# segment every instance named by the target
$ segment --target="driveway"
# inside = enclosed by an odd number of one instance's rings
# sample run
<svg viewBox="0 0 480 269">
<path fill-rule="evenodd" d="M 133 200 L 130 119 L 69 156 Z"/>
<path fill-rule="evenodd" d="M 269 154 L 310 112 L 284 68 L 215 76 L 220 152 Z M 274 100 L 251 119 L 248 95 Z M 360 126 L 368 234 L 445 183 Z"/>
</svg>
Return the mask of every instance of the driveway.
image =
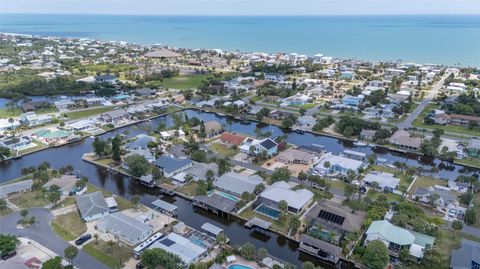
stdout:
<svg viewBox="0 0 480 269">
<path fill-rule="evenodd" d="M 59 255 L 64 256 L 64 249 L 70 245 L 70 244 L 56 235 L 52 230 L 50 224 L 52 217 L 50 210 L 42 208 L 31 208 L 29 211 L 29 216 L 35 216 L 37 222 L 36 224 L 25 229 L 18 229 L 17 224 L 21 217 L 19 211 L 0 218 L 0 229 L 2 234 L 11 234 L 27 238 L 36 241 Z M 103 264 L 79 249 L 77 257 L 74 260 L 74 265 L 79 268 L 84 269 L 107 269 L 109 268 Z"/>
</svg>

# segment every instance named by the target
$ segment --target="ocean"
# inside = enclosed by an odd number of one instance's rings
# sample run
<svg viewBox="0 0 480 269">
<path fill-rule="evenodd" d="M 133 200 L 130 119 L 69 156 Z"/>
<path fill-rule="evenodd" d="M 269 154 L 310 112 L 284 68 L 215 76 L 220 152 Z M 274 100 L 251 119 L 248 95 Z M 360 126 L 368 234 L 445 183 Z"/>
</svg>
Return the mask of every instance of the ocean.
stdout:
<svg viewBox="0 0 480 269">
<path fill-rule="evenodd" d="M 310 55 L 320 53 L 330 56 L 349 59 L 380 61 L 397 61 L 469 66 L 480 66 L 480 16 L 423 15 L 407 16 L 302 16 L 280 17 L 240 16 L 156 16 L 92 15 L 0 14 L 0 31 L 4 32 L 67 37 L 79 37 L 132 42 L 146 45 L 163 44 L 176 47 L 222 49 L 231 51 L 236 50 L 251 52 L 294 52 Z"/>
</svg>

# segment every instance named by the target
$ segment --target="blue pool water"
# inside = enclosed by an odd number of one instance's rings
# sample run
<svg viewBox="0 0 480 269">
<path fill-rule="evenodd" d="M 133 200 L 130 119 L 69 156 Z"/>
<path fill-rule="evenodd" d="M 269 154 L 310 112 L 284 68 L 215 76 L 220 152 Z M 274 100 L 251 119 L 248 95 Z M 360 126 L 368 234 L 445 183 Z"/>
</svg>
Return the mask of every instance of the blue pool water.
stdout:
<svg viewBox="0 0 480 269">
<path fill-rule="evenodd" d="M 244 265 L 238 264 L 235 264 L 231 265 L 227 268 L 230 269 L 254 269 L 252 268 Z"/>
<path fill-rule="evenodd" d="M 275 209 L 269 207 L 262 204 L 256 208 L 256 211 L 260 213 L 268 216 L 275 219 L 279 219 L 281 212 Z"/>
</svg>

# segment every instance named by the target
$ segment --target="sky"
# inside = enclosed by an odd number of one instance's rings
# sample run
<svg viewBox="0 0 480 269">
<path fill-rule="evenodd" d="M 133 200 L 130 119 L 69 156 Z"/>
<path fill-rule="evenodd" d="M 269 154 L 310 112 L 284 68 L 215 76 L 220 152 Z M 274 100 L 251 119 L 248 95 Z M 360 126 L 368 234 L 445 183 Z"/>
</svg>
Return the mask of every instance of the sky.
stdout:
<svg viewBox="0 0 480 269">
<path fill-rule="evenodd" d="M 390 15 L 413 14 L 480 14 L 480 0 L 0 0 L 0 13 L 43 13 L 52 14 L 56 13 L 65 14 L 111 14 L 140 15 L 274 15 Z"/>
</svg>

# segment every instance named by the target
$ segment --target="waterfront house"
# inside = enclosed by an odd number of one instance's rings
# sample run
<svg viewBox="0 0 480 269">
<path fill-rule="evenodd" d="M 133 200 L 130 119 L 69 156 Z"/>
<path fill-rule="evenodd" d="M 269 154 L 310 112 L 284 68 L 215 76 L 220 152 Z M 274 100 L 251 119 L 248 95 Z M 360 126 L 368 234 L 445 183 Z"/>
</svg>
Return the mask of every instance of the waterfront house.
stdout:
<svg viewBox="0 0 480 269">
<path fill-rule="evenodd" d="M 276 83 L 280 83 L 285 81 L 285 76 L 277 73 L 268 73 L 264 75 L 264 80 L 269 81 L 275 82 Z"/>
<path fill-rule="evenodd" d="M 366 175 L 362 181 L 364 183 L 369 186 L 373 186 L 374 182 L 377 183 L 379 188 L 384 191 L 389 192 L 393 192 L 397 187 L 400 182 L 400 179 L 395 177 L 393 174 L 384 172 L 372 171 Z"/>
<path fill-rule="evenodd" d="M 375 137 L 376 131 L 377 130 L 362 130 L 359 136 L 360 139 L 366 141 L 373 141 Z"/>
<path fill-rule="evenodd" d="M 358 175 L 358 169 L 365 166 L 363 162 L 341 156 L 334 155 L 330 152 L 322 156 L 320 160 L 314 168 L 314 172 L 323 175 L 329 175 L 336 176 L 334 175 L 347 176 L 349 171 L 351 171 Z"/>
<path fill-rule="evenodd" d="M 121 121 L 129 119 L 130 117 L 126 110 L 122 109 L 117 109 L 119 110 L 115 110 L 107 112 L 101 114 L 99 118 L 100 121 L 109 124 L 116 124 L 120 122 Z"/>
<path fill-rule="evenodd" d="M 156 91 L 150 88 L 142 88 L 140 89 L 136 89 L 135 91 L 135 95 L 141 97 L 145 98 L 147 97 L 154 96 L 156 93 Z"/>
<path fill-rule="evenodd" d="M 350 150 L 344 150 L 341 154 L 341 156 L 351 159 L 357 160 L 359 161 L 363 161 L 366 159 L 367 155 L 366 153 Z"/>
<path fill-rule="evenodd" d="M 296 123 L 297 125 L 302 126 L 309 126 L 313 127 L 316 123 L 316 118 L 309 116 L 305 115 L 298 118 L 297 117 Z"/>
<path fill-rule="evenodd" d="M 131 141 L 124 145 L 124 148 L 128 150 L 140 150 L 140 149 L 144 150 L 148 149 L 148 144 L 155 141 L 154 137 L 149 136 L 145 134 L 138 134 L 133 141 Z"/>
<path fill-rule="evenodd" d="M 365 233 L 365 239 L 364 244 L 366 245 L 375 240 L 380 240 L 388 249 L 388 253 L 395 261 L 400 254 L 402 248 L 407 248 L 410 255 L 419 259 L 423 258 L 425 250 L 432 248 L 435 240 L 434 237 L 405 229 L 392 224 L 386 220 L 380 220 L 376 221 L 373 221 Z"/>
<path fill-rule="evenodd" d="M 72 175 L 62 175 L 62 176 L 58 178 L 54 178 L 50 180 L 42 186 L 43 188 L 47 190 L 53 185 L 60 187 L 60 189 L 61 195 L 66 196 L 70 195 L 71 193 L 75 193 L 78 191 L 82 191 L 77 189 L 76 184 L 79 179 L 76 176 Z"/>
<path fill-rule="evenodd" d="M 395 145 L 402 149 L 416 151 L 414 150 L 419 150 L 421 145 L 422 141 L 420 138 L 416 137 L 412 137 L 407 131 L 403 130 L 399 130 L 396 132 L 390 137 L 389 142 L 390 144 Z"/>
<path fill-rule="evenodd" d="M 131 246 L 137 245 L 147 239 L 152 233 L 152 228 L 148 225 L 133 218 L 128 216 L 121 212 L 117 212 L 106 216 L 100 220 L 96 226 L 98 230 L 104 233 L 112 234 L 115 238 Z"/>
<path fill-rule="evenodd" d="M 29 112 L 21 114 L 20 118 L 20 122 L 25 125 L 32 127 L 44 124 L 50 123 L 52 120 L 52 116 L 48 115 L 38 115 L 34 112 Z"/>
<path fill-rule="evenodd" d="M 100 75 L 95 77 L 95 82 L 98 83 L 104 83 L 115 84 L 117 82 L 117 78 L 115 76 L 108 74 L 104 74 L 106 75 Z"/>
<path fill-rule="evenodd" d="M 105 216 L 109 215 L 110 211 L 108 206 L 103 195 L 100 191 L 95 192 L 78 196 L 75 197 L 78 209 L 79 209 L 82 219 L 87 222 L 101 218 Z"/>
<path fill-rule="evenodd" d="M 266 138 L 262 140 L 260 140 L 252 138 L 247 138 L 240 147 L 241 152 L 245 153 L 246 154 L 252 154 L 257 155 L 262 152 L 266 152 L 267 157 L 268 156 L 273 156 L 277 154 L 278 148 L 278 143 L 269 138 Z"/>
<path fill-rule="evenodd" d="M 223 133 L 219 138 L 219 140 L 228 145 L 233 146 L 240 146 L 245 139 L 245 137 L 241 135 L 231 133 L 225 132 L 227 133 Z"/>
<path fill-rule="evenodd" d="M 296 148 L 288 148 L 288 149 L 280 153 L 276 156 L 276 160 L 280 162 L 282 162 L 288 165 L 291 164 L 296 164 L 311 165 L 314 161 L 316 157 L 316 155 Z"/>
<path fill-rule="evenodd" d="M 332 243 L 337 244 L 343 239 L 346 234 L 361 230 L 366 216 L 365 212 L 359 211 L 353 211 L 348 207 L 330 200 L 322 199 L 310 208 L 310 209 L 305 216 L 305 222 L 307 225 L 307 234 Z"/>
<path fill-rule="evenodd" d="M 210 138 L 220 134 L 224 131 L 224 129 L 220 124 L 218 121 L 209 121 L 204 123 L 205 129 L 205 133 L 207 138 Z M 192 130 L 198 134 L 200 133 L 201 129 L 201 125 L 199 125 L 192 128 Z"/>
<path fill-rule="evenodd" d="M 450 269 L 480 269 L 480 243 L 478 242 L 466 239 L 462 239 L 461 244 L 459 249 L 452 251 L 450 263 Z"/>
<path fill-rule="evenodd" d="M 65 127 L 67 129 L 71 129 L 75 131 L 83 131 L 94 128 L 96 125 L 97 120 L 90 118 L 86 119 L 84 119 L 70 123 L 66 124 Z"/>
<path fill-rule="evenodd" d="M 338 263 L 342 255 L 342 248 L 324 241 L 308 235 L 303 233 L 300 237 L 300 241 L 299 250 L 306 253 L 330 263 L 332 263 L 335 265 Z"/>
<path fill-rule="evenodd" d="M 11 150 L 19 150 L 24 149 L 28 147 L 33 143 L 31 138 L 27 136 L 22 136 L 20 137 L 9 137 L 2 140 L 0 140 L 0 146 L 5 147 Z"/>
<path fill-rule="evenodd" d="M 52 105 L 47 101 L 30 101 L 32 102 L 28 102 L 24 103 L 21 105 L 23 112 L 27 112 L 36 111 L 36 110 L 49 108 Z"/>
<path fill-rule="evenodd" d="M 156 241 L 151 245 L 147 248 L 150 249 L 159 248 L 164 250 L 167 252 L 177 256 L 181 259 L 186 266 L 186 269 L 190 265 L 195 263 L 199 261 L 208 254 L 207 248 L 201 247 L 199 243 L 195 243 L 191 240 L 179 234 L 172 232 Z"/>
<path fill-rule="evenodd" d="M 40 140 L 47 144 L 56 144 L 58 143 L 67 142 L 69 139 L 74 137 L 74 135 L 71 135 L 68 131 L 62 130 L 57 130 L 53 131 L 49 130 L 40 130 L 33 133 L 32 136 L 39 140 Z"/>
<path fill-rule="evenodd" d="M 471 138 L 469 142 L 469 146 L 466 148 L 468 156 L 475 158 L 479 158 L 480 156 L 480 139 L 475 138 Z"/>
<path fill-rule="evenodd" d="M 235 195 L 240 197 L 244 192 L 253 193 L 257 185 L 262 184 L 263 180 L 260 176 L 256 175 L 246 175 L 234 172 L 229 172 L 224 174 L 218 178 L 214 181 L 214 186 L 218 189 Z"/>
<path fill-rule="evenodd" d="M 160 168 L 163 173 L 165 177 L 170 178 L 179 173 L 191 167 L 192 167 L 193 163 L 190 159 L 185 159 L 175 158 L 168 156 L 163 155 L 157 158 L 154 163 L 158 168 Z"/>
<path fill-rule="evenodd" d="M 306 189 L 299 189 L 293 190 L 296 185 L 291 185 L 284 181 L 280 181 L 274 183 L 266 188 L 262 193 L 260 193 L 259 197 L 255 203 L 255 207 L 261 206 L 263 208 L 267 207 L 280 212 L 279 205 L 280 201 L 286 201 L 288 206 L 287 211 L 293 214 L 299 214 L 305 210 L 309 206 L 313 199 L 314 194 L 310 191 Z"/>
</svg>

